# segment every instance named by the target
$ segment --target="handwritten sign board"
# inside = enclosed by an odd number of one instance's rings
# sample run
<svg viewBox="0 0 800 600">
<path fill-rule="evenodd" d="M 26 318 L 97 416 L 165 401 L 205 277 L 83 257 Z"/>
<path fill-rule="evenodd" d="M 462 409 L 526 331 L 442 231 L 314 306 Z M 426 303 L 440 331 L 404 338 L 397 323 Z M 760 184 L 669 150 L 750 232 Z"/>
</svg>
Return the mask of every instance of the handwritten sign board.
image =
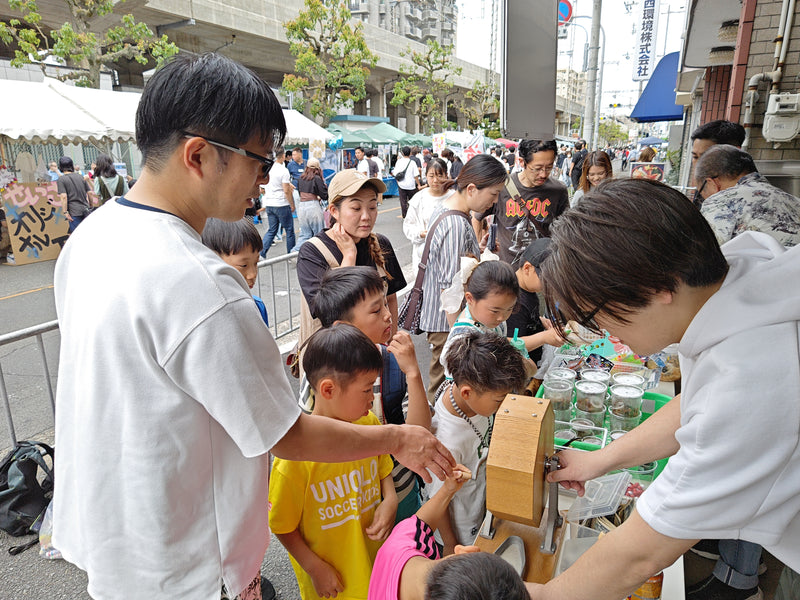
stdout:
<svg viewBox="0 0 800 600">
<path fill-rule="evenodd" d="M 5 212 L 16 265 L 56 259 L 68 238 L 68 223 L 62 202 L 58 195 L 56 181 L 45 184 L 25 183 L 15 183 L 4 189 L 0 195 Z"/>
</svg>

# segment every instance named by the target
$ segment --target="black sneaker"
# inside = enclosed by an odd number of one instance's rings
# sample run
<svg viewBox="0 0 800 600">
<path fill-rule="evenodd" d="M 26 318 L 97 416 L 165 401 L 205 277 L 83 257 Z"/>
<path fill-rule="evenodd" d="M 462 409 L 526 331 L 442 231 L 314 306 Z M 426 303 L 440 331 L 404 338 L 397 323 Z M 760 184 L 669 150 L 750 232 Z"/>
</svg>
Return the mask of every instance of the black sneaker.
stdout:
<svg viewBox="0 0 800 600">
<path fill-rule="evenodd" d="M 261 578 L 261 584 L 262 600 L 274 600 L 276 597 L 276 592 L 273 586 L 269 580 L 262 575 Z"/>
<path fill-rule="evenodd" d="M 703 539 L 696 543 L 690 550 L 694 553 L 704 558 L 712 560 L 717 560 L 720 558 L 719 549 L 719 540 L 715 539 Z"/>
<path fill-rule="evenodd" d="M 727 585 L 712 575 L 696 584 L 687 588 L 685 598 L 687 600 L 763 600 L 763 594 L 761 590 L 758 586 L 748 589 L 738 589 Z"/>
</svg>

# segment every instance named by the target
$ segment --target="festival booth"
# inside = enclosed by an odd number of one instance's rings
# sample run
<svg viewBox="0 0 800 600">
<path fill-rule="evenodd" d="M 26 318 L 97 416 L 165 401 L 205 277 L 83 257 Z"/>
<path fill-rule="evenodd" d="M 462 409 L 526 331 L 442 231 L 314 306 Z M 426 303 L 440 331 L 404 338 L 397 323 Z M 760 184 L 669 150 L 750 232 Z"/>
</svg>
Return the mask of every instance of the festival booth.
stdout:
<svg viewBox="0 0 800 600">
<path fill-rule="evenodd" d="M 127 167 L 129 173 L 135 173 L 135 117 L 141 94 L 75 87 L 54 79 L 45 78 L 44 82 L 0 81 L 0 88 L 4 109 L 0 114 L 0 202 L 5 213 L 16 265 L 56 259 L 67 238 L 68 224 L 55 182 L 48 181 L 47 163 L 65 155 L 72 155 L 77 169 L 102 151 L 123 162 L 119 169 Z M 311 156 L 319 158 L 324 167 L 329 161 L 336 169 L 337 157 L 326 145 L 333 135 L 295 110 L 283 110 L 287 126 L 286 145 L 307 145 Z"/>
</svg>

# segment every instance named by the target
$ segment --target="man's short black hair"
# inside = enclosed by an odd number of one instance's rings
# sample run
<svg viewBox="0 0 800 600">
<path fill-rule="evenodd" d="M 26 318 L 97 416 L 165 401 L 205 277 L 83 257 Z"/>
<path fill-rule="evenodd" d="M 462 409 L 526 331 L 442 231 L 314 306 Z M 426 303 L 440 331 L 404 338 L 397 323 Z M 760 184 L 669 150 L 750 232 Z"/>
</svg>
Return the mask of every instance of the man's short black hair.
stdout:
<svg viewBox="0 0 800 600">
<path fill-rule="evenodd" d="M 385 289 L 383 280 L 375 268 L 366 266 L 347 266 L 328 270 L 323 277 L 318 291 L 313 302 L 313 315 L 321 320 L 323 327 L 329 327 L 338 320 L 351 321 L 353 308 L 371 294 L 384 293 Z"/>
<path fill-rule="evenodd" d="M 260 253 L 264 247 L 261 237 L 252 221 L 246 217 L 237 221 L 229 222 L 213 218 L 207 219 L 202 235 L 202 243 L 220 255 L 231 255 L 247 249 Z"/>
<path fill-rule="evenodd" d="M 362 151 L 360 152 L 364 153 L 364 151 L 363 147 L 359 146 L 358 146 L 354 149 L 354 153 L 356 151 Z"/>
<path fill-rule="evenodd" d="M 535 153 L 551 151 L 555 157 L 558 152 L 555 140 L 547 140 L 525 139 L 520 142 L 518 149 L 519 156 L 523 158 L 524 162 L 527 164 L 533 160 L 533 156 Z"/>
<path fill-rule="evenodd" d="M 407 157 L 411 155 L 411 147 L 409 146 L 402 146 L 401 151 L 403 156 Z"/>
<path fill-rule="evenodd" d="M 58 161 L 59 169 L 63 173 L 70 172 L 74 172 L 74 165 L 73 161 L 70 157 L 66 156 L 61 156 Z"/>
<path fill-rule="evenodd" d="M 300 152 L 302 155 L 302 149 L 300 146 L 296 146 L 292 149 L 292 153 L 296 152 Z"/>
<path fill-rule="evenodd" d="M 691 136 L 691 140 L 702 139 L 710 140 L 716 144 L 726 144 L 741 147 L 744 141 L 746 134 L 744 127 L 734 122 L 726 120 L 716 120 L 704 124 L 695 129 Z"/>
<path fill-rule="evenodd" d="M 207 137 L 234 146 L 240 146 L 255 136 L 261 144 L 281 143 L 286 133 L 286 125 L 280 104 L 267 84 L 244 66 L 224 56 L 209 53 L 201 55 L 180 54 L 158 69 L 145 86 L 136 114 L 136 143 L 142 153 L 145 166 L 156 171 L 160 170 L 186 133 Z"/>
<path fill-rule="evenodd" d="M 728 270 L 728 265 L 708 222 L 685 195 L 662 183 L 644 179 L 611 179 L 591 190 L 577 206 L 567 211 L 554 222 L 551 231 L 551 254 L 542 264 L 542 281 L 548 310 L 552 314 L 564 313 L 567 320 L 575 320 L 592 329 L 597 329 L 591 318 L 599 311 L 622 323 L 626 323 L 628 315 L 650 304 L 658 292 L 675 292 L 682 283 L 692 287 L 708 286 L 723 280 Z"/>
</svg>

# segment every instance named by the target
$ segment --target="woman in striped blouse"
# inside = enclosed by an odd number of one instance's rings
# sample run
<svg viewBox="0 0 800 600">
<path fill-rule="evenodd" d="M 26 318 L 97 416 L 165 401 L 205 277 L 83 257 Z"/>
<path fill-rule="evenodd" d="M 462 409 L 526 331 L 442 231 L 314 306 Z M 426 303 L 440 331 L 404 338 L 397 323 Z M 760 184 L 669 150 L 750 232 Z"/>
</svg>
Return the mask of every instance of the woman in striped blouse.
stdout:
<svg viewBox="0 0 800 600">
<path fill-rule="evenodd" d="M 507 174 L 502 164 L 489 155 L 477 155 L 466 163 L 456 179 L 445 183 L 445 190 L 455 187 L 456 192 L 445 200 L 430 217 L 430 226 L 445 211 L 458 211 L 444 217 L 439 225 L 427 233 L 431 236 L 430 249 L 423 284 L 423 296 L 420 327 L 425 332 L 432 351 L 429 373 L 428 401 L 434 404 L 436 391 L 444 380 L 444 372 L 439 359 L 451 325 L 458 313 L 447 315 L 442 308 L 440 296 L 442 291 L 450 286 L 460 267 L 461 256 L 479 257 L 482 248 L 471 225 L 470 212 L 482 213 L 488 210 L 497 200 L 507 178 Z"/>
</svg>

